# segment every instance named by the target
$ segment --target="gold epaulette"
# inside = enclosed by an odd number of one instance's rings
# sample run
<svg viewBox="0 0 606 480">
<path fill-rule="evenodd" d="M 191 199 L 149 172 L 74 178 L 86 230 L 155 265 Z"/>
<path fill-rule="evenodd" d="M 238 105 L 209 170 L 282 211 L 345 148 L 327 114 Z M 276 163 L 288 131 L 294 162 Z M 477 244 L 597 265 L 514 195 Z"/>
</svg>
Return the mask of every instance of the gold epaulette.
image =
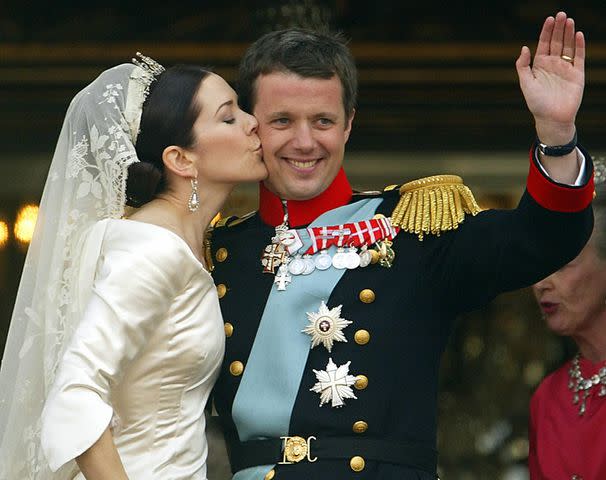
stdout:
<svg viewBox="0 0 606 480">
<path fill-rule="evenodd" d="M 252 217 L 257 211 L 252 211 L 240 217 L 234 215 L 223 217 L 219 214 L 217 215 L 218 219 L 212 223 L 212 227 L 215 229 L 226 227 L 231 227 L 235 226 Z"/>
<path fill-rule="evenodd" d="M 256 210 L 247 213 L 239 217 L 230 217 L 230 221 L 227 224 L 228 227 L 233 227 L 240 224 L 245 221 L 247 220 L 256 214 Z"/>
<path fill-rule="evenodd" d="M 461 177 L 454 175 L 436 175 L 415 180 L 402 185 L 399 189 L 401 197 L 391 216 L 393 226 L 399 227 L 404 231 L 418 235 L 419 240 L 423 240 L 424 234 L 433 234 L 439 236 L 441 232 L 455 229 L 464 221 L 465 213 L 475 215 L 481 211 L 470 189 L 464 185 Z"/>
</svg>

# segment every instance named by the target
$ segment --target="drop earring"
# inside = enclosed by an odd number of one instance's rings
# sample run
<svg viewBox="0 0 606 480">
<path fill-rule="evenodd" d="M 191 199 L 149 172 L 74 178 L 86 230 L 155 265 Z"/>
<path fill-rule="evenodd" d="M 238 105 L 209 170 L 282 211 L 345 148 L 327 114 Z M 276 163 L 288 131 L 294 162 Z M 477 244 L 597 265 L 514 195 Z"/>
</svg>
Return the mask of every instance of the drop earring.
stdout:
<svg viewBox="0 0 606 480">
<path fill-rule="evenodd" d="M 200 205 L 198 190 L 198 183 L 196 178 L 191 178 L 191 188 L 192 190 L 189 198 L 188 205 L 188 210 L 193 213 L 193 212 L 197 211 Z"/>
</svg>

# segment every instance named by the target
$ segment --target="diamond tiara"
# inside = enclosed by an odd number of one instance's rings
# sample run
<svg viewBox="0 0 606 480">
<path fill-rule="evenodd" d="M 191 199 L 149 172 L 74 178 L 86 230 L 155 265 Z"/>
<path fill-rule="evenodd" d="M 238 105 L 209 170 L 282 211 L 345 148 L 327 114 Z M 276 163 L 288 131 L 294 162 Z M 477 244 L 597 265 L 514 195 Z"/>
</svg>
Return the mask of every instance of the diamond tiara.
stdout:
<svg viewBox="0 0 606 480">
<path fill-rule="evenodd" d="M 166 69 L 160 64 L 150 57 L 144 55 L 139 52 L 136 52 L 136 58 L 132 58 L 132 63 L 133 63 L 148 72 L 154 77 L 159 76 Z"/>
<path fill-rule="evenodd" d="M 132 57 L 132 62 L 137 68 L 134 69 L 130 76 L 133 88 L 129 87 L 125 111 L 125 117 L 128 124 L 133 144 L 135 144 L 140 130 L 140 123 L 143 105 L 149 93 L 152 83 L 166 70 L 163 66 L 151 58 L 136 51 L 136 58 Z"/>
<path fill-rule="evenodd" d="M 164 67 L 152 58 L 142 54 L 140 52 L 136 52 L 136 56 L 132 58 L 132 63 L 141 68 L 146 73 L 143 77 L 139 77 L 139 79 L 142 83 L 144 87 L 144 101 L 148 94 L 150 87 L 154 80 L 156 80 L 159 75 L 165 71 Z"/>
</svg>

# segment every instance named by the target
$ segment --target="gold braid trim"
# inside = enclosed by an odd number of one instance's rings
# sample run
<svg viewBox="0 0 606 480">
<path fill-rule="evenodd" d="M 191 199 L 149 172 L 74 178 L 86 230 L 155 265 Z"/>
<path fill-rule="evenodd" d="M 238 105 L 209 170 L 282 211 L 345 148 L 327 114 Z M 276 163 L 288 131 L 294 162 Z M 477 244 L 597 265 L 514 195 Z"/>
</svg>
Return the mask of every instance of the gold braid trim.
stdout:
<svg viewBox="0 0 606 480">
<path fill-rule="evenodd" d="M 409 182 L 401 186 L 399 190 L 401 197 L 391 216 L 393 226 L 398 227 L 407 232 L 417 234 L 420 241 L 426 234 L 433 234 L 439 236 L 441 232 L 456 229 L 464 220 L 466 213 L 474 216 L 481 211 L 470 189 L 464 185 L 461 177 L 454 175 L 437 175 L 423 178 Z"/>
</svg>

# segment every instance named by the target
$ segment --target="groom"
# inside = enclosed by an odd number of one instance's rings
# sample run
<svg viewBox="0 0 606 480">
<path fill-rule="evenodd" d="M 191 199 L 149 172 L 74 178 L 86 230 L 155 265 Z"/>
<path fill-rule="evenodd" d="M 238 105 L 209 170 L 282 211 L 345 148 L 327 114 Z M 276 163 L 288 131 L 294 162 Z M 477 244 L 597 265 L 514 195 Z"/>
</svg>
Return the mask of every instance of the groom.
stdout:
<svg viewBox="0 0 606 480">
<path fill-rule="evenodd" d="M 209 256 L 225 322 L 226 358 L 213 396 L 226 436 L 231 466 L 237 480 L 331 478 L 436 479 L 436 394 L 440 359 L 457 314 L 484 304 L 501 292 L 527 286 L 559 268 L 580 251 L 591 232 L 592 166 L 589 155 L 576 144 L 575 116 L 580 105 L 584 83 L 584 38 L 563 12 L 545 21 L 532 67 L 530 51 L 524 47 L 516 64 L 522 91 L 535 120 L 538 142 L 532 147 L 526 192 L 515 210 L 479 212 L 472 195 L 458 177 L 445 175 L 414 181 L 372 195 L 353 192 L 342 167 L 344 151 L 354 121 L 357 83 L 355 65 L 348 49 L 339 37 L 294 29 L 269 33 L 250 46 L 240 65 L 240 101 L 257 118 L 269 177 L 260 186 L 260 210 L 244 217 L 225 219 L 212 233 Z"/>
</svg>

